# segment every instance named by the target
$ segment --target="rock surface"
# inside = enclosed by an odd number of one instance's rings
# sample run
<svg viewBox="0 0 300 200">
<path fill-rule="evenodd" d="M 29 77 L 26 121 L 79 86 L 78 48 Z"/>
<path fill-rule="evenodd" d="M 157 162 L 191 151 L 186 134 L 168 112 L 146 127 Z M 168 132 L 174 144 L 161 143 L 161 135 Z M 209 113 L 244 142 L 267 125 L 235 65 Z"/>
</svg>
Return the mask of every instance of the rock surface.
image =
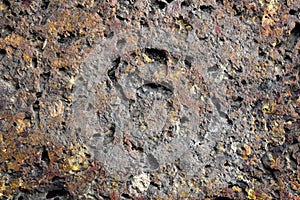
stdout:
<svg viewBox="0 0 300 200">
<path fill-rule="evenodd" d="M 247 1 L 208 0 L 204 1 L 184 0 L 159 0 L 141 1 L 137 0 L 103 1 L 0 1 L 0 145 L 1 149 L 0 164 L 0 199 L 195 199 L 300 199 L 300 80 L 300 2 L 272 0 Z"/>
</svg>

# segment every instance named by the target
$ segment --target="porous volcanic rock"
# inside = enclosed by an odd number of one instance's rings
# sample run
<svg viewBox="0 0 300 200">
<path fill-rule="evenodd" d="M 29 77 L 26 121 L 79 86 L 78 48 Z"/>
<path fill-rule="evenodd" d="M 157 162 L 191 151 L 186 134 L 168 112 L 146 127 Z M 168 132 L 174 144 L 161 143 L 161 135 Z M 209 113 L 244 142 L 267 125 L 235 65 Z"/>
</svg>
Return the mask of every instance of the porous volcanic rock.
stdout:
<svg viewBox="0 0 300 200">
<path fill-rule="evenodd" d="M 212 0 L 156 0 L 58 1 L 36 0 L 12 1 L 2 0 L 0 7 L 0 199 L 222 199 L 299 199 L 300 187 L 300 80 L 300 0 L 283 1 L 279 0 L 242 1 Z"/>
</svg>

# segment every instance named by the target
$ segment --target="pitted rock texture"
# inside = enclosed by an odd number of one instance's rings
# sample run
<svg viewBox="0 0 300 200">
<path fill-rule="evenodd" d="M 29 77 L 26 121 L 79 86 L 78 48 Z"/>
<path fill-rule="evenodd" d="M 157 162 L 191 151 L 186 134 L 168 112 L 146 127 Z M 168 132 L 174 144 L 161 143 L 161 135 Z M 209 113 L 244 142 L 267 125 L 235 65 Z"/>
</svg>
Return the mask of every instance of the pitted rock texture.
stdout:
<svg viewBox="0 0 300 200">
<path fill-rule="evenodd" d="M 118 174 L 121 182 L 131 180 L 130 176 L 137 176 L 141 173 L 148 173 L 155 174 L 169 166 L 173 168 L 178 173 L 182 173 L 180 177 L 187 181 L 196 177 L 201 180 L 208 179 L 223 182 L 215 187 L 225 187 L 224 182 L 236 185 L 241 181 L 240 175 L 245 173 L 241 167 L 246 164 L 243 157 L 251 154 L 251 147 L 245 144 L 256 140 L 253 129 L 251 108 L 247 106 L 256 101 L 252 94 L 258 90 L 253 86 L 246 90 L 249 79 L 240 77 L 241 81 L 232 87 L 232 78 L 245 71 L 251 72 L 253 66 L 257 65 L 262 59 L 259 55 L 259 46 L 251 40 L 239 38 L 239 46 L 234 39 L 218 39 L 210 43 L 199 39 L 195 30 L 184 33 L 178 32 L 174 34 L 171 29 L 155 28 L 120 32 L 108 39 L 100 42 L 90 54 L 84 62 L 74 87 L 74 101 L 73 105 L 74 117 L 73 131 L 89 146 L 94 159 L 101 160 L 109 173 Z M 167 192 L 166 188 L 151 185 L 149 191 L 161 190 Z M 167 184 L 163 178 L 161 185 Z M 234 30 L 228 27 L 228 32 Z M 245 64 L 249 66 L 246 70 Z"/>
<path fill-rule="evenodd" d="M 105 41 L 98 46 L 81 69 L 82 72 L 76 82 L 74 90 L 74 100 L 73 109 L 76 117 L 74 126 L 77 132 L 90 147 L 94 153 L 94 157 L 103 161 L 108 168 L 113 171 L 129 172 L 154 170 L 168 163 L 172 163 L 184 154 L 189 153 L 192 160 L 193 155 L 189 152 L 192 145 L 198 146 L 197 141 L 207 144 L 203 141 L 212 114 L 208 114 L 206 119 L 199 117 L 199 113 L 210 111 L 209 93 L 204 78 L 206 72 L 205 67 L 199 69 L 197 60 L 201 58 L 204 54 L 198 51 L 195 45 L 199 45 L 195 35 L 190 38 L 191 42 L 177 45 L 175 41 L 183 35 L 175 35 L 167 30 L 146 30 L 142 32 L 121 33 L 116 37 Z M 119 45 L 121 40 L 124 44 L 120 49 Z M 101 96 L 106 98 L 101 100 Z"/>
<path fill-rule="evenodd" d="M 300 178 L 299 173 L 300 88 L 299 77 L 300 21 L 299 0 L 283 1 L 279 0 L 239 1 L 217 0 L 148 0 L 58 1 L 36 0 L 12 1 L 2 0 L 0 6 L 0 199 L 227 199 L 299 199 Z"/>
</svg>

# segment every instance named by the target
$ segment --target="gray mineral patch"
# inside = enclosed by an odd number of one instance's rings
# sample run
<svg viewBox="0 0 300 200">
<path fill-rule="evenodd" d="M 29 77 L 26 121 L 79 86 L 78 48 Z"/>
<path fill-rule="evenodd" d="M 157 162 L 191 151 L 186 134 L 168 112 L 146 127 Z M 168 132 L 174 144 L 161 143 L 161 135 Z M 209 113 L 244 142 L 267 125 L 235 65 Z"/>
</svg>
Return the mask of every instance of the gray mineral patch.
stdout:
<svg viewBox="0 0 300 200">
<path fill-rule="evenodd" d="M 230 179 L 222 168 L 228 158 L 218 147 L 227 141 L 226 135 L 230 134 L 232 128 L 226 116 L 229 108 L 226 104 L 225 83 L 224 66 L 216 65 L 216 60 L 225 55 L 215 55 L 214 49 L 199 39 L 193 31 L 187 34 L 176 34 L 169 30 L 151 30 L 145 30 L 121 32 L 106 40 L 99 43 L 83 64 L 74 89 L 74 99 L 73 108 L 75 119 L 72 125 L 73 129 L 91 150 L 94 158 L 102 161 L 108 171 L 112 173 L 131 174 L 148 173 L 171 163 L 176 164 L 179 169 L 184 171 L 190 176 L 206 176 L 213 177 L 217 175 L 223 179 Z M 236 157 L 229 157 L 229 159 L 239 159 Z M 244 47 L 244 51 L 251 51 Z"/>
</svg>

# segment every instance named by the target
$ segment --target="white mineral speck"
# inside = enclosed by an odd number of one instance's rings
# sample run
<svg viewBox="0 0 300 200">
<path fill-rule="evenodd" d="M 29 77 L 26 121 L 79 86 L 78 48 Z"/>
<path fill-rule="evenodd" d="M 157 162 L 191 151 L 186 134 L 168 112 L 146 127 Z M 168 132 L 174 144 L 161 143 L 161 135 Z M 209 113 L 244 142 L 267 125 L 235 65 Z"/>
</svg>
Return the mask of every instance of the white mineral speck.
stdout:
<svg viewBox="0 0 300 200">
<path fill-rule="evenodd" d="M 140 192 L 145 192 L 148 188 L 150 184 L 150 178 L 149 174 L 142 174 L 135 176 L 133 179 L 132 184 L 132 188 L 133 188 L 139 191 Z"/>
</svg>

